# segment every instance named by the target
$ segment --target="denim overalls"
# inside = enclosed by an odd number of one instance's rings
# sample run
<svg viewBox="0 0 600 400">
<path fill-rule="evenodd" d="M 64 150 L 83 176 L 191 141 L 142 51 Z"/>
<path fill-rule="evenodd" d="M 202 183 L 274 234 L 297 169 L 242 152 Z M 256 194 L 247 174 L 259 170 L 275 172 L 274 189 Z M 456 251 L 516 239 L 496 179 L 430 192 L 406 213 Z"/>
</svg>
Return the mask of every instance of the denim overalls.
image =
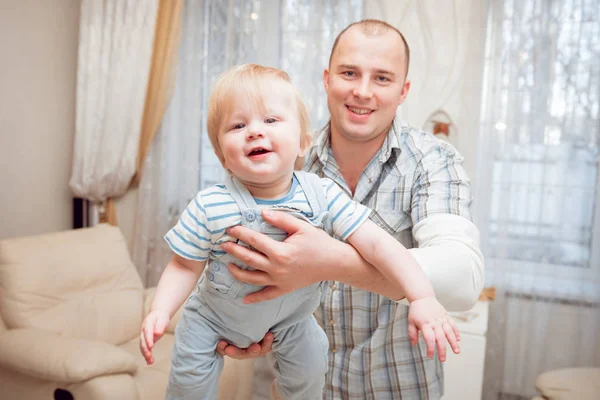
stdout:
<svg viewBox="0 0 600 400">
<path fill-rule="evenodd" d="M 228 254 L 209 262 L 196 290 L 184 305 L 183 314 L 177 326 L 167 396 L 167 400 L 197 399 L 217 399 L 217 383 L 225 361 L 215 350 L 219 340 L 223 339 L 241 348 L 260 341 L 269 330 L 274 334 L 273 350 L 276 361 L 275 365 L 279 393 L 286 399 L 321 399 L 328 363 L 328 344 L 326 336 L 312 315 L 319 305 L 321 297 L 321 284 L 317 283 L 272 300 L 253 304 L 243 304 L 243 297 L 264 288 L 235 280 L 228 270 L 227 265 L 232 262 L 245 269 L 251 269 Z M 247 189 L 233 176 L 226 181 L 227 188 L 239 207 L 242 215 L 241 225 L 262 232 L 279 241 L 283 241 L 287 236 L 285 232 L 264 222 L 259 207 Z M 295 176 L 304 192 L 313 214 L 310 219 L 296 211 L 291 213 L 332 234 L 331 219 L 327 211 L 327 202 L 319 178 L 313 174 L 296 171 Z M 246 243 L 238 242 L 247 247 Z"/>
</svg>

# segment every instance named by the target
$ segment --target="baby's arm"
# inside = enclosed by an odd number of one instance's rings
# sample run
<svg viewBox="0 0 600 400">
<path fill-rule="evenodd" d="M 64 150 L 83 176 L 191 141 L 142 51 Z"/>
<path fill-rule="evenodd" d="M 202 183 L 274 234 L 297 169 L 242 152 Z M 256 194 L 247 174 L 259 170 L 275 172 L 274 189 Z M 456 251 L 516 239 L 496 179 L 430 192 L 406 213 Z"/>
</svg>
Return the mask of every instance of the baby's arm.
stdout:
<svg viewBox="0 0 600 400">
<path fill-rule="evenodd" d="M 189 260 L 175 254 L 164 270 L 157 287 L 152 303 L 150 312 L 143 322 L 140 335 L 140 349 L 148 364 L 152 364 L 154 360 L 152 353 L 152 349 L 154 345 L 162 336 L 170 320 L 185 301 L 196 285 L 200 276 L 203 272 L 206 261 L 197 261 Z"/>
<path fill-rule="evenodd" d="M 370 220 L 366 220 L 347 240 L 361 255 L 365 260 L 375 267 L 390 281 L 398 287 L 410 302 L 427 297 L 434 297 L 433 289 L 425 274 L 407 249 L 398 241 Z"/>
<path fill-rule="evenodd" d="M 367 220 L 346 239 L 361 255 L 368 262 L 374 266 L 390 281 L 402 291 L 410 303 L 408 332 L 412 343 L 416 345 L 418 333 L 420 329 L 426 342 L 428 356 L 432 357 L 437 343 L 440 361 L 445 361 L 446 355 L 446 343 L 450 343 L 452 350 L 456 353 L 460 352 L 458 342 L 459 338 L 458 329 L 441 304 L 437 301 L 431 284 L 422 269 L 406 248 L 399 242 L 370 220 Z"/>
<path fill-rule="evenodd" d="M 165 235 L 165 239 L 175 254 L 166 267 L 158 284 L 152 303 L 150 312 L 143 321 L 140 337 L 140 349 L 148 365 L 153 363 L 152 349 L 155 343 L 163 334 L 171 318 L 185 301 L 197 283 L 213 248 L 212 236 L 208 224 L 208 219 L 203 202 L 204 191 L 199 193 L 188 205 L 182 214 L 177 224 Z"/>
<path fill-rule="evenodd" d="M 157 287 L 152 303 L 150 312 L 161 311 L 167 314 L 171 318 L 185 301 L 196 285 L 200 276 L 203 272 L 206 261 L 196 261 L 187 259 L 175 254 L 164 270 Z"/>
</svg>

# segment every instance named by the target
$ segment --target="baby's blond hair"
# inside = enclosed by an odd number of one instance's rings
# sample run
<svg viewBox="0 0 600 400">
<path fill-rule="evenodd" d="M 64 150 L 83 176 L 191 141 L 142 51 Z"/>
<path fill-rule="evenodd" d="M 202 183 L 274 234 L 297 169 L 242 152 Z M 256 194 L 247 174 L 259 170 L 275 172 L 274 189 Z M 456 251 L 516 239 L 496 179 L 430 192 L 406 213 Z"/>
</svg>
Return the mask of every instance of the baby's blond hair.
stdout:
<svg viewBox="0 0 600 400">
<path fill-rule="evenodd" d="M 247 100 L 255 107 L 264 108 L 262 96 L 265 86 L 269 84 L 268 80 L 278 80 L 289 86 L 297 107 L 301 131 L 300 147 L 304 153 L 311 145 L 311 133 L 307 107 L 297 89 L 292 85 L 291 80 L 287 73 L 281 70 L 256 64 L 243 64 L 230 69 L 220 76 L 215 84 L 210 97 L 208 108 L 207 129 L 208 135 L 215 153 L 223 165 L 224 159 L 219 143 L 219 135 L 223 130 L 224 123 L 233 111 L 232 109 L 236 101 Z M 295 164 L 295 169 L 300 170 L 304 165 L 304 157 L 297 157 Z"/>
</svg>

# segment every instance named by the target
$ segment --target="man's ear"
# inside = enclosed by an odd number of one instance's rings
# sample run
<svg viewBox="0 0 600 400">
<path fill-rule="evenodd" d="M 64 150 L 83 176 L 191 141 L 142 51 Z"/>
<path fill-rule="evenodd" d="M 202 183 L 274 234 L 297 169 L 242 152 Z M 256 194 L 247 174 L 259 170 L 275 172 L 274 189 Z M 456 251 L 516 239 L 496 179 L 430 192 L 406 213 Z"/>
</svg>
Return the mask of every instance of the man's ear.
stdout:
<svg viewBox="0 0 600 400">
<path fill-rule="evenodd" d="M 400 105 L 403 103 L 407 96 L 409 92 L 411 84 L 410 80 L 407 79 L 404 84 L 402 88 L 401 95 L 398 105 Z"/>
<path fill-rule="evenodd" d="M 326 91 L 328 90 L 329 82 L 329 71 L 328 69 L 324 69 L 323 76 L 323 82 L 325 90 Z"/>
</svg>

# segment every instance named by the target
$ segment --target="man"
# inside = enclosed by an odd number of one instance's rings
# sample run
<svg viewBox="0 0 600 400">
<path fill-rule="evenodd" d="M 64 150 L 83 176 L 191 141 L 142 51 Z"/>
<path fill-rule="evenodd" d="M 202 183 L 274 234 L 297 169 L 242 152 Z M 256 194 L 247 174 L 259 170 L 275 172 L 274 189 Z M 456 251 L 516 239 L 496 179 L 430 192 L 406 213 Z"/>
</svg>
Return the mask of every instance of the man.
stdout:
<svg viewBox="0 0 600 400">
<path fill-rule="evenodd" d="M 371 218 L 407 247 L 431 280 L 439 301 L 449 310 L 468 310 L 475 302 L 483 285 L 483 259 L 478 247 L 478 232 L 471 220 L 470 206 L 471 202 L 470 183 L 462 165 L 462 158 L 450 145 L 437 141 L 434 137 L 395 119 L 396 108 L 404 101 L 411 86 L 407 78 L 410 51 L 403 36 L 398 30 L 382 21 L 366 20 L 351 25 L 341 32 L 334 43 L 328 69 L 324 70 L 324 83 L 331 117 L 330 124 L 317 134 L 313 148 L 307 157 L 306 169 L 333 180 L 352 197 L 374 210 Z M 247 297 L 248 302 L 264 301 L 319 281 L 326 281 L 320 308 L 315 315 L 326 333 L 330 343 L 329 362 L 324 399 L 439 399 L 443 391 L 442 367 L 438 359 L 426 354 L 422 339 L 417 346 L 411 345 L 407 329 L 407 303 L 396 301 L 404 296 L 391 285 L 349 245 L 328 237 L 325 233 L 283 213 L 264 212 L 266 221 L 291 233 L 286 242 L 276 243 L 258 233 L 237 226 L 229 233 L 256 248 L 259 253 L 231 243 L 224 244 L 222 248 L 258 271 L 248 271 L 230 266 L 232 272 L 239 280 L 268 287 Z M 273 339 L 268 333 L 262 342 L 242 351 L 221 341 L 217 351 L 235 358 L 249 358 L 268 353 Z"/>
</svg>

